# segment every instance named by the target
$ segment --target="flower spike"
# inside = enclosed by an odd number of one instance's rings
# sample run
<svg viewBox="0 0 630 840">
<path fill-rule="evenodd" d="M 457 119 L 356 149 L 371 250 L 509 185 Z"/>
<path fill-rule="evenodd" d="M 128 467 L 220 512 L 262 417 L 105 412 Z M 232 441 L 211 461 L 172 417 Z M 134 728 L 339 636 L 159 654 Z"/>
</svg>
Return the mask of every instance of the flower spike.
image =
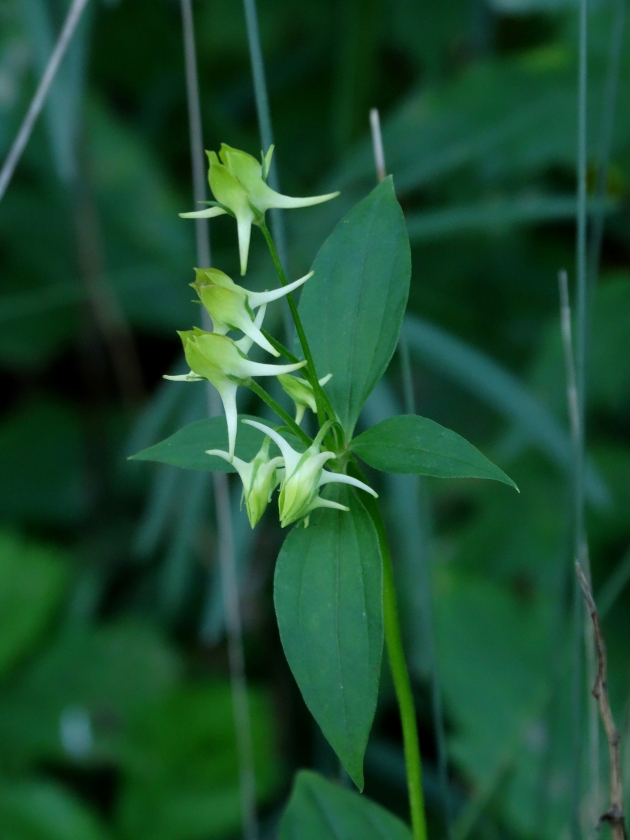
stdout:
<svg viewBox="0 0 630 840">
<path fill-rule="evenodd" d="M 200 379 L 206 379 L 214 385 L 222 400 L 226 416 L 230 459 L 234 457 L 237 427 L 236 393 L 239 385 L 244 385 L 252 376 L 273 376 L 302 368 L 306 362 L 287 365 L 272 365 L 251 361 L 231 338 L 214 333 L 209 333 L 195 328 L 194 330 L 179 332 L 184 348 L 185 357 L 193 375 Z"/>
<path fill-rule="evenodd" d="M 271 189 L 266 182 L 273 152 L 272 146 L 259 163 L 253 156 L 222 143 L 219 155 L 214 152 L 207 152 L 209 163 L 209 184 L 218 205 L 189 213 L 179 214 L 184 218 L 209 218 L 226 213 L 233 215 L 237 222 L 241 275 L 246 273 L 252 224 L 258 224 L 264 217 L 265 212 L 272 208 L 290 209 L 315 205 L 336 197 L 339 192 L 304 198 L 295 198 L 283 195 Z"/>
<path fill-rule="evenodd" d="M 276 357 L 280 355 L 263 334 L 255 322 L 253 310 L 287 294 L 304 283 L 312 276 L 313 272 L 286 286 L 269 292 L 255 293 L 236 285 L 227 274 L 214 268 L 208 269 L 196 269 L 196 280 L 191 286 L 195 289 L 203 305 L 212 319 L 214 332 L 224 336 L 229 330 L 239 330 L 264 349 Z"/>
<path fill-rule="evenodd" d="M 321 432 L 310 447 L 303 453 L 295 451 L 287 441 L 278 433 L 264 424 L 245 418 L 242 422 L 264 432 L 278 445 L 284 459 L 284 474 L 281 481 L 279 502 L 280 524 L 284 527 L 306 517 L 316 508 L 323 507 L 348 510 L 346 506 L 318 497 L 319 489 L 327 483 L 343 483 L 359 488 L 377 497 L 377 493 L 367 485 L 353 477 L 338 473 L 333 473 L 323 469 L 326 462 L 337 457 L 333 452 L 328 451 L 320 452 L 319 448 Z"/>
</svg>

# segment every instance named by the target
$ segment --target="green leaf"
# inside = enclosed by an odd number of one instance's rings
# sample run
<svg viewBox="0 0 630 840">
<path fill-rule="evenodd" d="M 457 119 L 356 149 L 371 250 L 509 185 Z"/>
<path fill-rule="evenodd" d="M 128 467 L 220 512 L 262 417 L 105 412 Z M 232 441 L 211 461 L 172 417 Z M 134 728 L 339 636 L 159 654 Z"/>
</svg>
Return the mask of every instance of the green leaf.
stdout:
<svg viewBox="0 0 630 840">
<path fill-rule="evenodd" d="M 351 508 L 349 512 L 328 510 L 315 512 L 307 529 L 297 525 L 287 537 L 278 558 L 275 576 L 274 598 L 281 639 L 288 662 L 308 707 L 351 777 L 361 790 L 363 786 L 363 759 L 376 707 L 383 641 L 382 588 L 382 566 L 376 531 L 369 514 L 353 491 L 342 487 L 335 497 Z"/>
<path fill-rule="evenodd" d="M 34 779 L 21 781 L 0 780 L 0 824 L 2 828 L 2 837 L 8 840 L 105 840 L 109 835 L 88 808 L 59 785 L 41 780 Z"/>
<path fill-rule="evenodd" d="M 411 832 L 401 820 L 365 797 L 331 783 L 315 773 L 302 770 L 297 776 L 292 794 L 281 821 L 278 840 L 360 840 L 412 840 Z"/>
<path fill-rule="evenodd" d="M 130 723 L 121 768 L 124 780 L 118 807 L 118 827 L 125 840 L 190 840 L 194 838 L 216 838 L 238 834 L 242 819 L 239 779 L 239 766 L 231 691 L 229 680 L 184 684 L 141 710 Z M 258 802 L 262 802 L 275 792 L 281 779 L 279 755 L 276 749 L 273 707 L 269 697 L 259 689 L 250 688 L 247 693 Z M 147 756 L 152 769 L 147 773 Z"/>
<path fill-rule="evenodd" d="M 56 549 L 25 542 L 13 534 L 1 533 L 0 538 L 0 674 L 7 669 L 33 644 L 48 622 L 64 591 L 67 575 L 66 557 Z"/>
<path fill-rule="evenodd" d="M 228 450 L 228 441 L 225 417 L 221 416 L 207 418 L 188 425 L 168 438 L 132 456 L 130 460 L 155 461 L 186 469 L 227 472 L 235 472 L 234 468 L 227 462 L 215 456 L 208 456 L 205 450 L 212 449 Z M 236 456 L 246 461 L 253 459 L 263 443 L 264 434 L 258 430 L 239 422 L 236 446 Z M 239 415 L 239 421 L 249 416 Z M 250 417 L 258 422 L 260 418 Z"/>
<path fill-rule="evenodd" d="M 391 178 L 387 178 L 352 210 L 338 225 L 322 247 L 313 265 L 314 276 L 305 287 L 300 303 L 300 312 L 319 376 L 334 374 L 326 390 L 348 437 L 350 438 L 363 404 L 386 369 L 395 350 L 408 296 L 411 267 L 409 245 L 404 218 L 396 198 Z"/>
<path fill-rule="evenodd" d="M 0 694 L 0 765 L 12 769 L 30 764 L 76 760 L 83 764 L 105 764 L 117 761 L 121 750 L 121 739 L 129 720 L 149 703 L 156 702 L 175 683 L 180 671 L 180 663 L 175 654 L 149 626 L 129 621 L 88 631 L 68 630 L 30 663 L 28 668 L 22 668 Z"/>
<path fill-rule="evenodd" d="M 459 435 L 429 419 L 415 415 L 403 415 L 387 419 L 363 433 L 351 442 L 350 449 L 371 466 L 382 471 L 397 474 L 418 474 L 444 478 L 474 478 L 491 479 L 503 482 L 517 489 L 516 484 L 499 468 L 490 461 L 475 447 Z"/>
</svg>

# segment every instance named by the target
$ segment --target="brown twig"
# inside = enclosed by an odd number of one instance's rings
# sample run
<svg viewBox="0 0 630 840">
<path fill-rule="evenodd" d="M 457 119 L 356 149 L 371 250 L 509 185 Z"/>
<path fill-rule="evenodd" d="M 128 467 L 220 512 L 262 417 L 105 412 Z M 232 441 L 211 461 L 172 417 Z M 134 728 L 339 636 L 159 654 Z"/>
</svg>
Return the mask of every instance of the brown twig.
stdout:
<svg viewBox="0 0 630 840">
<path fill-rule="evenodd" d="M 611 807 L 599 819 L 598 828 L 605 822 L 610 823 L 613 840 L 627 840 L 623 807 L 623 785 L 621 763 L 620 736 L 613 719 L 607 691 L 607 653 L 596 605 L 588 582 L 581 568 L 580 564 L 576 562 L 576 571 L 593 625 L 597 658 L 597 673 L 592 693 L 598 703 L 600 714 L 609 746 L 610 770 L 610 795 Z"/>
</svg>

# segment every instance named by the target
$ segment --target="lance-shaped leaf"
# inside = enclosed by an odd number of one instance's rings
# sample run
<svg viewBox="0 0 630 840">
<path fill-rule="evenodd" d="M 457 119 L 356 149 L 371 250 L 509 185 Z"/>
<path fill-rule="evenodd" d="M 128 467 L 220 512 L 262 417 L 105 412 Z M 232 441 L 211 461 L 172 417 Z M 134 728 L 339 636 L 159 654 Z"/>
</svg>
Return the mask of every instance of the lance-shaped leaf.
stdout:
<svg viewBox="0 0 630 840">
<path fill-rule="evenodd" d="M 350 508 L 349 512 L 326 510 L 314 512 L 309 528 L 295 527 L 285 541 L 277 561 L 274 589 L 275 608 L 284 651 L 307 706 L 356 785 L 363 788 L 363 759 L 376 707 L 383 641 L 382 586 L 381 558 L 376 531 L 369 515 L 354 491 L 347 487 L 335 490 L 335 499 Z"/>
<path fill-rule="evenodd" d="M 348 437 L 350 437 L 364 402 L 386 369 L 395 350 L 408 296 L 411 267 L 409 245 L 404 218 L 396 198 L 391 178 L 387 178 L 342 220 L 322 247 L 313 266 L 314 275 L 303 291 L 300 303 L 300 313 L 319 375 L 333 374 L 326 390 Z"/>
<path fill-rule="evenodd" d="M 410 830 L 400 819 L 365 797 L 330 782 L 313 772 L 301 771 L 296 778 L 292 794 L 281 821 L 278 840 L 413 840 Z"/>
<path fill-rule="evenodd" d="M 396 474 L 418 474 L 444 478 L 477 478 L 498 480 L 518 489 L 513 481 L 498 467 L 491 462 L 475 447 L 458 434 L 429 419 L 416 415 L 401 415 L 383 421 L 360 435 L 351 442 L 350 449 L 369 465 L 381 471 Z"/>
<path fill-rule="evenodd" d="M 201 420 L 184 427 L 168 438 L 132 456 L 131 460 L 155 461 L 186 469 L 227 472 L 236 472 L 235 468 L 222 458 L 206 454 L 207 449 L 228 450 L 228 435 L 225 415 Z M 236 456 L 245 461 L 251 461 L 259 451 L 265 436 L 258 429 L 239 423 L 239 430 L 236 445 Z M 244 418 L 257 419 L 247 415 L 239 415 L 239 420 Z"/>
</svg>

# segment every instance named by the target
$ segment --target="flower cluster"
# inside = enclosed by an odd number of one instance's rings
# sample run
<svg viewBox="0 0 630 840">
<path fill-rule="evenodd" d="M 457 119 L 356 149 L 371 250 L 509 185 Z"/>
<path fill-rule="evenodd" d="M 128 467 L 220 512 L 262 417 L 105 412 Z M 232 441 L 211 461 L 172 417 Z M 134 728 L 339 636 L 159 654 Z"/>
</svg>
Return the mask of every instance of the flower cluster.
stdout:
<svg viewBox="0 0 630 840">
<path fill-rule="evenodd" d="M 334 452 L 322 449 L 323 441 L 334 420 L 328 420 L 303 452 L 296 451 L 278 431 L 255 421 L 243 420 L 267 435 L 260 450 L 251 462 L 246 462 L 235 455 L 238 421 L 236 397 L 238 387 L 250 385 L 254 376 L 277 376 L 282 387 L 296 405 L 294 430 L 303 434 L 299 427 L 307 407 L 316 414 L 318 409 L 314 387 L 322 388 L 331 377 L 303 379 L 290 374 L 308 365 L 307 361 L 296 361 L 285 351 L 292 361 L 288 364 L 266 364 L 250 360 L 247 355 L 254 343 L 274 357 L 282 355 L 261 329 L 267 305 L 287 295 L 308 281 L 313 272 L 297 280 L 272 291 L 252 292 L 235 283 L 226 273 L 214 268 L 197 268 L 192 285 L 212 322 L 212 332 L 196 329 L 179 332 L 190 373 L 165 378 L 182 381 L 209 381 L 217 390 L 224 406 L 228 435 L 228 451 L 208 450 L 207 454 L 222 458 L 234 466 L 242 481 L 244 499 L 250 524 L 254 527 L 263 514 L 275 489 L 279 486 L 279 513 L 282 528 L 300 520 L 307 524 L 311 511 L 322 507 L 348 510 L 344 505 L 319 497 L 320 487 L 332 483 L 350 484 L 376 496 L 375 492 L 363 482 L 342 473 L 325 470 L 323 465 L 339 456 Z M 237 219 L 241 274 L 246 272 L 252 224 L 263 227 L 267 209 L 305 207 L 334 198 L 338 193 L 300 199 L 281 195 L 270 188 L 266 182 L 273 151 L 272 146 L 260 163 L 252 156 L 223 144 L 219 153 L 209 152 L 209 182 L 215 199 L 206 210 L 180 214 L 184 218 L 211 217 L 227 213 Z M 272 440 L 282 454 L 271 458 L 269 450 Z M 231 331 L 243 332 L 243 337 L 236 341 L 227 334 Z"/>
</svg>

